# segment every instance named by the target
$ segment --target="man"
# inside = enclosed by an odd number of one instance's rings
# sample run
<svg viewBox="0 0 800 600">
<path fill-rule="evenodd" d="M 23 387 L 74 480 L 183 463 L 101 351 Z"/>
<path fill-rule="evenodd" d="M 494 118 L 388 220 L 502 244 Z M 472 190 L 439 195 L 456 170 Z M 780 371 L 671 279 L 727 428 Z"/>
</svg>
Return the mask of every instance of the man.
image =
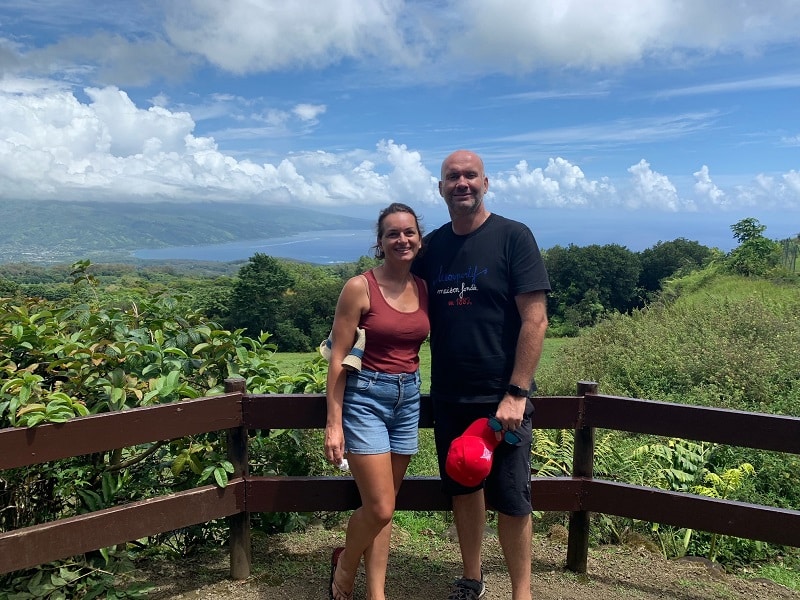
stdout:
<svg viewBox="0 0 800 600">
<path fill-rule="evenodd" d="M 551 286 L 534 236 L 526 225 L 489 212 L 483 201 L 489 185 L 481 158 L 471 151 L 459 150 L 447 157 L 442 164 L 439 192 L 446 202 L 451 221 L 429 234 L 422 243 L 426 249 L 416 260 L 413 271 L 428 282 L 431 329 L 431 391 L 437 452 L 444 491 L 451 496 L 463 565 L 462 575 L 454 584 L 449 600 L 477 600 L 486 594 L 481 565 L 481 545 L 486 519 L 486 501 L 498 514 L 498 535 L 511 580 L 513 600 L 531 600 L 531 542 L 530 461 L 533 406 L 529 398 L 535 387 L 533 379 L 538 363 L 547 326 L 546 297 Z M 449 444 L 477 419 L 494 415 L 504 430 L 515 432 L 521 441 L 515 444 L 504 442 L 496 447 L 490 476 L 477 487 L 463 487 L 446 474 L 445 462 Z M 497 432 L 497 440 L 503 439 L 503 431 Z"/>
</svg>

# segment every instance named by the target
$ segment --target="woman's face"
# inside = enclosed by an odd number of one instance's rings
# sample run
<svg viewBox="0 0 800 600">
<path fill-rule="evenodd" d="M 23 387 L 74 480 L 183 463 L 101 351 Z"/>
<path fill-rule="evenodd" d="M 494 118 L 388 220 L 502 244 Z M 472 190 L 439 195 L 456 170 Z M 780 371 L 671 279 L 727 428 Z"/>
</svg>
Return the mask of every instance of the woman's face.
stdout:
<svg viewBox="0 0 800 600">
<path fill-rule="evenodd" d="M 378 242 L 387 260 L 411 261 L 415 258 L 421 247 L 421 238 L 416 219 L 410 212 L 396 212 L 385 216 L 381 225 L 381 233 Z"/>
</svg>

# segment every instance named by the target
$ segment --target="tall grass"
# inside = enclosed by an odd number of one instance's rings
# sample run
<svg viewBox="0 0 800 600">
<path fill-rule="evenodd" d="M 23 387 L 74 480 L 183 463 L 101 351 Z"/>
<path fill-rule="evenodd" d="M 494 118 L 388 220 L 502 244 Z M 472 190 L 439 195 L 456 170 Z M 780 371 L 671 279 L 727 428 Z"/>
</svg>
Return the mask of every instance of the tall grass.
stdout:
<svg viewBox="0 0 800 600">
<path fill-rule="evenodd" d="M 552 359 L 542 364 L 538 376 L 540 391 L 547 396 L 574 393 L 576 382 L 580 379 L 597 381 L 602 392 L 609 394 L 779 414 L 800 415 L 800 377 L 796 366 L 800 351 L 800 287 L 777 285 L 761 280 L 733 277 L 717 277 L 695 287 L 690 282 L 675 292 L 669 302 L 655 304 L 630 316 L 616 315 L 567 342 Z"/>
</svg>

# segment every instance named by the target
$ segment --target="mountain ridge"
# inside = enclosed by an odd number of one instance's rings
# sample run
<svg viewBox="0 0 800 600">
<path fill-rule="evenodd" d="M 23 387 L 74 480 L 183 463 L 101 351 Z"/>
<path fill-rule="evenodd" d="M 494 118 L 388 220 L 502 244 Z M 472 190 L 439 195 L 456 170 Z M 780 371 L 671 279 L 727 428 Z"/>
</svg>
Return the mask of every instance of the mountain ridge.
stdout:
<svg viewBox="0 0 800 600">
<path fill-rule="evenodd" d="M 145 203 L 101 203 L 86 201 L 38 201 L 0 200 L 0 212 L 4 226 L 0 238 L 0 262 L 58 263 L 88 258 L 94 261 L 134 261 L 131 252 L 138 249 L 223 243 L 241 240 L 280 237 L 306 231 L 346 229 L 370 229 L 375 225 L 373 220 L 346 216 L 303 208 L 220 202 L 189 203 L 167 202 Z"/>
</svg>

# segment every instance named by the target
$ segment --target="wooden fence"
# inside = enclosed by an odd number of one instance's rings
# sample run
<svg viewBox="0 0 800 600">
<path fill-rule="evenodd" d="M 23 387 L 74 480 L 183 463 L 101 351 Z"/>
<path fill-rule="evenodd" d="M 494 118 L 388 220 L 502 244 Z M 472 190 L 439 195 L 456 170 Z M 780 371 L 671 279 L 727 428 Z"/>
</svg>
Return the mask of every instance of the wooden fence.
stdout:
<svg viewBox="0 0 800 600">
<path fill-rule="evenodd" d="M 224 517 L 229 519 L 230 576 L 235 580 L 249 577 L 251 565 L 249 513 L 354 509 L 360 504 L 357 489 L 351 477 L 270 477 L 251 475 L 248 468 L 247 429 L 324 428 L 326 413 L 324 394 L 266 395 L 246 394 L 243 379 L 226 380 L 226 393 L 217 396 L 77 418 L 66 423 L 0 430 L 0 471 L 65 458 L 216 431 L 227 431 L 228 455 L 236 470 L 225 488 L 209 485 L 15 530 L 0 534 L 0 574 Z M 591 511 L 785 545 L 800 546 L 800 511 L 709 498 L 592 478 L 595 428 L 650 434 L 796 454 L 800 454 L 800 418 L 674 404 L 599 394 L 595 383 L 579 382 L 577 396 L 534 398 L 536 429 L 575 429 L 572 477 L 532 477 L 533 505 L 539 511 L 570 511 L 566 567 L 576 572 L 586 573 Z M 441 494 L 437 477 L 407 477 L 397 499 L 397 510 L 449 510 L 449 500 Z M 431 427 L 430 398 L 423 397 L 420 427 Z"/>
</svg>

